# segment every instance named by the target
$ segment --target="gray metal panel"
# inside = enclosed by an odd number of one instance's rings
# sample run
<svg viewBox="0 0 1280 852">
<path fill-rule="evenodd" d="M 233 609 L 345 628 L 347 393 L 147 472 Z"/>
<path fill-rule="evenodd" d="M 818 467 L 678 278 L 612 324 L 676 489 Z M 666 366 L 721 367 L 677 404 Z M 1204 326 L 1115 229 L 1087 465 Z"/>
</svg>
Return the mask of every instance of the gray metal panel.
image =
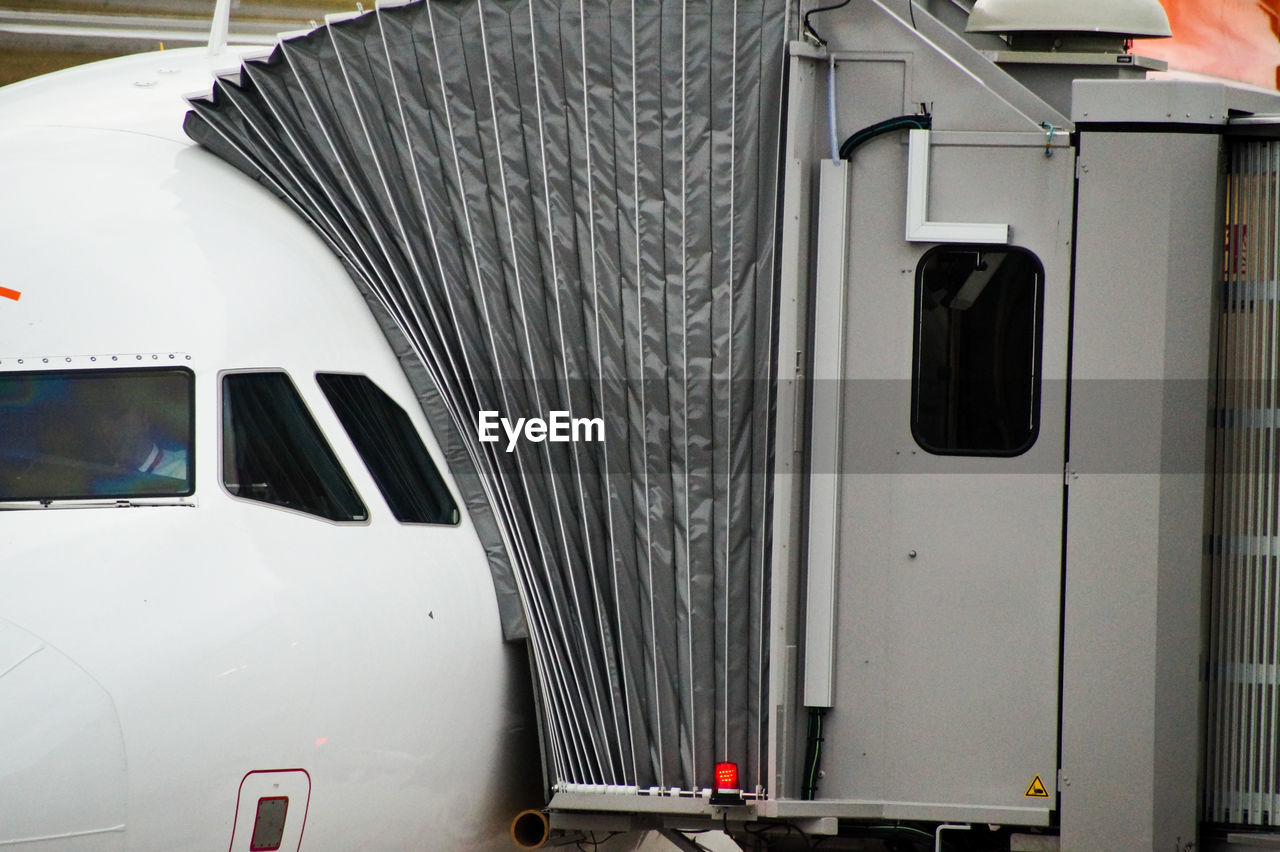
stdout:
<svg viewBox="0 0 1280 852">
<path fill-rule="evenodd" d="M 1104 122 L 1225 125 L 1230 114 L 1249 113 L 1275 113 L 1280 111 L 1280 95 L 1243 86 L 1216 82 L 1154 79 L 1133 81 L 1115 80 L 1078 80 L 1073 84 L 1072 105 L 1072 120 L 1078 122 Z"/>
<path fill-rule="evenodd" d="M 837 56 L 855 52 L 860 60 L 876 52 L 894 58 L 908 53 L 910 61 L 901 111 L 913 111 L 921 101 L 932 105 L 935 130 L 1026 131 L 1046 122 L 1061 128 L 1070 126 L 1068 118 L 997 67 L 961 36 L 917 5 L 913 29 L 905 4 L 895 1 L 873 0 L 864 4 L 854 4 L 813 18 L 814 23 Z M 839 87 L 844 99 L 840 111 L 840 138 L 890 115 L 869 111 L 869 100 L 884 96 L 872 80 L 856 76 L 847 79 L 841 62 Z"/>
<path fill-rule="evenodd" d="M 777 407 L 775 421 L 774 511 L 769 646 L 769 705 L 770 709 L 768 786 L 772 795 L 793 796 L 803 753 L 802 726 L 793 725 L 798 713 L 797 664 L 801 616 L 799 586 L 804 494 L 803 453 L 805 442 L 805 364 L 802 341 L 807 333 L 809 264 L 811 147 L 814 107 L 815 63 L 795 58 L 789 59 L 787 113 L 782 160 L 783 207 L 781 217 L 778 311 Z"/>
<path fill-rule="evenodd" d="M 1062 745 L 1063 849 L 1165 849 L 1195 839 L 1199 742 L 1199 672 L 1206 494 L 1208 394 L 1212 372 L 1213 296 L 1222 250 L 1218 208 L 1220 139 L 1210 134 L 1081 133 L 1065 599 Z"/>
<path fill-rule="evenodd" d="M 1044 263 L 1046 287 L 1041 434 L 1029 454 L 1011 459 L 939 457 L 916 446 L 909 431 L 915 272 L 923 250 L 904 243 L 897 221 L 904 211 L 906 150 L 893 139 L 864 146 L 853 162 L 848 283 L 843 510 L 836 705 L 827 716 L 822 797 L 880 802 L 886 818 L 980 819 L 998 810 L 1001 823 L 1043 824 L 1056 803 L 1057 683 L 1066 349 L 1073 158 L 1034 147 L 937 146 L 933 153 L 931 215 L 944 220 L 1011 222 L 1014 244 L 1030 249 Z M 1035 776 L 1046 780 L 1048 799 L 1026 798 Z"/>
<path fill-rule="evenodd" d="M 1169 69 L 1166 61 L 1129 53 L 1117 54 L 1113 53 L 1054 52 L 1021 50 L 982 51 L 985 57 L 1002 66 L 1027 64 L 1040 65 L 1096 66 L 1101 67 L 1163 71 Z"/>
<path fill-rule="evenodd" d="M 1068 61 L 1055 62 L 1011 61 L 1005 56 L 999 60 L 1001 67 L 1012 76 L 1065 114 L 1071 114 L 1073 85 L 1082 80 L 1144 80 L 1147 70 L 1134 65 L 1120 65 L 1113 62 L 1109 65 L 1087 64 L 1072 64 L 1069 59 L 1080 54 L 1063 54 L 1048 54 Z M 1101 54 L 1112 58 L 1120 56 L 1136 60 L 1141 58 L 1126 54 Z M 1018 55 L 1014 50 L 1009 54 Z"/>
<path fill-rule="evenodd" d="M 1063 437 L 1073 157 L 1060 133 L 1048 158 L 1041 120 L 1062 127 L 1069 122 L 918 6 L 916 29 L 895 3 L 850 4 L 813 20 L 836 56 L 839 137 L 929 100 L 935 117 L 928 215 L 951 222 L 1011 222 L 1012 242 L 1039 255 L 1051 280 L 1043 368 L 1058 381 L 1046 383 L 1041 420 L 1047 427 L 1032 454 L 997 465 L 990 459 L 946 461 L 917 448 L 908 433 L 915 263 L 927 246 L 911 246 L 903 238 L 907 159 L 906 134 L 878 139 L 859 149 L 852 163 L 847 288 L 840 551 L 835 707 L 826 714 L 823 778 L 815 802 L 764 802 L 761 812 L 812 817 L 951 819 L 1045 825 L 1056 800 L 1028 799 L 1024 794 L 1037 773 L 1052 790 L 1056 767 L 1058 628 Z M 805 110 L 812 127 L 807 145 L 794 143 L 797 155 L 826 156 L 825 68 L 813 60 L 807 88 L 814 101 L 788 108 Z M 807 211 L 812 196 L 804 189 L 799 208 Z"/>
<path fill-rule="evenodd" d="M 783 819 L 809 818 L 826 815 L 836 816 L 843 819 L 910 820 L 943 822 L 954 821 L 1032 826 L 1049 825 L 1049 812 L 1042 808 L 985 806 L 955 803 L 925 802 L 898 802 L 875 800 L 822 799 L 814 801 L 770 800 L 759 803 L 757 811 L 763 817 Z"/>
<path fill-rule="evenodd" d="M 878 3 L 852 5 L 814 18 L 837 60 L 838 135 L 842 138 L 856 130 L 894 114 L 916 111 L 918 101 L 929 101 L 935 117 L 935 185 L 930 190 L 931 215 L 956 221 L 1007 221 L 1004 191 L 972 193 L 972 185 L 956 177 L 967 167 L 965 147 L 1020 147 L 1027 163 L 1045 164 L 1043 121 L 1058 127 L 1060 133 L 1050 140 L 1056 149 L 1066 144 L 1066 118 L 993 65 L 957 33 L 917 7 L 917 27 L 912 28 L 902 8 Z M 869 160 L 858 166 L 865 175 L 852 177 L 852 192 L 863 192 L 864 212 L 875 233 L 882 223 L 896 219 L 897 233 L 887 232 L 883 241 L 873 240 L 867 257 L 878 257 L 894 270 L 875 284 L 898 283 L 899 268 L 912 269 L 918 250 L 903 250 L 901 224 L 904 214 L 906 138 L 881 140 L 867 147 L 897 160 Z M 799 179 L 801 184 L 794 214 L 796 234 L 811 235 L 807 220 L 812 198 L 803 165 L 825 155 L 828 131 L 825 120 L 826 68 L 803 60 L 792 65 L 793 92 L 787 115 L 805 117 L 790 125 L 786 188 Z M 781 793 L 794 795 L 804 749 L 802 725 L 795 724 L 803 712 L 793 695 L 774 701 L 776 721 L 788 720 L 789 729 L 773 731 L 770 746 Z M 1053 696 L 1057 598 L 1044 606 L 1042 657 L 1046 657 L 1043 692 L 1048 695 L 1034 725 L 1043 771 L 1054 772 L 1053 732 L 1056 721 Z M 1059 178 L 1027 186 L 1026 206 L 1044 212 L 1069 199 L 1070 157 L 1055 156 L 1051 170 Z M 856 772 L 865 782 L 869 767 L 847 752 L 834 756 L 818 796 L 846 796 L 832 772 Z M 1069 215 L 1056 215 L 1048 254 L 1068 251 Z M 776 662 L 794 651 L 793 635 L 777 626 L 773 634 L 775 679 L 780 675 Z M 875 187 L 859 185 L 884 169 L 903 180 L 877 200 Z M 795 591 L 774 586 L 774 603 L 795 612 Z M 1005 177 L 999 166 L 979 171 L 985 188 L 1001 186 Z M 869 522 L 871 537 L 855 545 L 868 552 L 877 547 L 885 531 Z M 847 631 L 853 619 L 846 594 L 841 600 L 839 631 Z M 838 707 L 830 723 L 849 725 L 858 712 Z M 880 356 L 876 336 L 864 341 L 863 352 L 873 361 Z M 1045 475 L 1046 488 L 1060 487 L 1061 468 L 1055 463 L 1053 472 Z M 923 776 L 935 779 L 956 767 L 930 765 Z M 1012 798 L 1020 800 L 1032 775 L 1013 784 Z M 851 684 L 863 679 L 862 671 L 845 671 L 838 676 Z M 1056 406 L 1046 417 L 1062 422 L 1061 385 Z M 1043 821 L 1047 807 L 1021 819 L 1034 824 Z M 1065 350 L 1065 329 L 1059 330 L 1055 346 Z M 811 274 L 803 258 L 798 265 L 803 281 Z M 787 442 L 779 432 L 779 461 L 783 459 Z M 784 375 L 787 346 L 781 346 L 780 375 Z M 784 215 L 784 229 L 793 227 L 793 213 Z M 932 791 L 922 788 L 907 795 L 930 796 Z M 808 360 L 797 346 L 797 367 Z M 999 44 L 986 38 L 976 41 L 986 48 Z M 1065 279 L 1065 263 L 1051 263 Z M 811 127 L 809 137 L 800 140 L 798 130 Z M 958 804 L 949 813 L 972 814 Z M 839 655 L 846 666 L 851 656 L 842 648 Z M 800 542 L 799 533 L 793 525 L 790 540 Z M 793 43 L 793 51 L 818 54 Z M 910 308 L 897 318 L 909 323 Z M 844 505 L 846 518 L 859 511 Z M 883 817 L 883 807 L 865 814 Z M 784 327 L 779 332 L 783 340 L 792 332 Z M 784 288 L 790 270 L 783 266 Z M 798 337 L 805 340 L 807 329 L 801 328 Z M 778 483 L 788 475 L 782 466 Z M 875 436 L 862 430 L 859 439 Z M 775 620 L 784 611 L 774 606 Z M 1055 406 L 1051 392 L 1045 404 Z M 786 570 L 799 570 L 792 560 Z M 794 83 L 803 74 L 803 88 Z M 1020 239 L 1015 222 L 1014 242 Z M 901 418 L 893 426 L 903 428 Z"/>
</svg>

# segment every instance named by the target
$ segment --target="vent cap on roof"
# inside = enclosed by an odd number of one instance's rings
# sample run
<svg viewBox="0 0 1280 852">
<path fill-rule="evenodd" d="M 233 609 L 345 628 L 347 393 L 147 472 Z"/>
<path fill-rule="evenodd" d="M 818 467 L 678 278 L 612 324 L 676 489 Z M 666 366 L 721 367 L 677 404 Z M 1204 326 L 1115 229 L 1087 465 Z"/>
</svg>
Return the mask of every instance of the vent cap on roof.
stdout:
<svg viewBox="0 0 1280 852">
<path fill-rule="evenodd" d="M 1094 33 L 1120 36 L 1124 38 L 1167 37 L 1172 35 L 1167 16 L 1158 0 L 977 0 L 965 29 L 970 32 L 1015 33 Z"/>
</svg>

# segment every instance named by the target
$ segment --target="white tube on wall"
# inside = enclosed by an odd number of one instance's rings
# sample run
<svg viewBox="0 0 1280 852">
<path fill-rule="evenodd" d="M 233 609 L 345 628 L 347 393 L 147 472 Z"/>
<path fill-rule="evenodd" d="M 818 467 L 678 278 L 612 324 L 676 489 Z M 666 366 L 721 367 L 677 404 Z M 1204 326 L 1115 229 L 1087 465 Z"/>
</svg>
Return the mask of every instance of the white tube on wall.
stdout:
<svg viewBox="0 0 1280 852">
<path fill-rule="evenodd" d="M 809 707 L 832 707 L 834 702 L 836 605 L 840 518 L 839 501 L 843 360 L 845 319 L 844 298 L 848 172 L 846 161 L 824 159 L 819 162 L 817 254 L 814 291 L 813 390 L 810 427 L 810 458 L 805 647 L 804 704 Z"/>
</svg>

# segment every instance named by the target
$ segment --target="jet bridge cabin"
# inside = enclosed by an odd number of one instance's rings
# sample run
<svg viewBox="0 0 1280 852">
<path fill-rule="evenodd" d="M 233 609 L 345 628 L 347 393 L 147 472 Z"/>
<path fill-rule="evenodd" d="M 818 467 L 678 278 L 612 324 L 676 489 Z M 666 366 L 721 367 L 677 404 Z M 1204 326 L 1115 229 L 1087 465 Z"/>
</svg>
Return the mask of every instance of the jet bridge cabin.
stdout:
<svg viewBox="0 0 1280 852">
<path fill-rule="evenodd" d="M 810 38 L 791 43 L 785 140 L 774 587 L 772 787 L 757 813 L 815 830 L 879 837 L 883 823 L 968 831 L 973 848 L 1181 849 L 1272 825 L 1276 778 L 1271 668 L 1276 581 L 1270 520 L 1275 274 L 1277 96 L 1221 83 L 1146 77 L 1164 65 L 1125 51 L 1130 37 L 1168 34 L 1157 4 L 978 3 L 967 15 L 958 4 L 871 3 L 806 16 Z"/>
</svg>

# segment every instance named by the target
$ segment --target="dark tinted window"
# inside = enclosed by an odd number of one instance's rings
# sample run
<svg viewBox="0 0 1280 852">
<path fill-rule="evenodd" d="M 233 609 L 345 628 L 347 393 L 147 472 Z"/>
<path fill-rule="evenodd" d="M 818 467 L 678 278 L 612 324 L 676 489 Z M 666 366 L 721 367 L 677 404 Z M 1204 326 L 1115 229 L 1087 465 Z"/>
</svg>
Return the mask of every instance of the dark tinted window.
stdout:
<svg viewBox="0 0 1280 852">
<path fill-rule="evenodd" d="M 1042 268 L 1035 256 L 1023 249 L 943 246 L 930 250 L 921 261 L 917 275 L 912 426 L 913 435 L 922 448 L 937 454 L 1016 455 L 1030 448 L 1038 433 L 1040 338 L 1042 315 Z"/>
<path fill-rule="evenodd" d="M 229 373 L 223 377 L 223 473 L 226 489 L 235 496 L 292 509 L 336 521 L 364 521 L 368 513 L 290 379 L 283 372 Z"/>
<path fill-rule="evenodd" d="M 0 501 L 184 496 L 193 493 L 193 373 L 184 369 L 111 369 L 0 373 Z"/>
<path fill-rule="evenodd" d="M 320 373 L 317 379 L 396 518 L 402 522 L 449 524 L 458 523 L 458 508 L 406 412 L 369 379 L 361 375 Z"/>
</svg>

